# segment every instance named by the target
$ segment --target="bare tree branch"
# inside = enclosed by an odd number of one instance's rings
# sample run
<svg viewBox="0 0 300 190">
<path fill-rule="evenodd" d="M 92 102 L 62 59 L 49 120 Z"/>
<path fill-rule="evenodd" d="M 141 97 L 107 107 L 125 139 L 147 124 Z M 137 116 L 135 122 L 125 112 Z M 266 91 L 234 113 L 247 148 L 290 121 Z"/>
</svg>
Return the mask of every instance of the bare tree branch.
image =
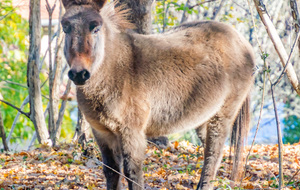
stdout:
<svg viewBox="0 0 300 190">
<path fill-rule="evenodd" d="M 222 8 L 225 1 L 226 0 L 221 0 L 221 2 L 219 6 L 215 9 L 213 13 L 213 18 L 212 16 L 211 20 L 216 20 L 216 18 L 218 15 L 221 9 Z"/>
<path fill-rule="evenodd" d="M 4 19 L 10 14 L 13 12 L 15 12 L 13 11 L 17 8 L 16 7 L 12 9 L 7 13 L 7 14 L 2 16 L 0 19 L 0 21 Z"/>
<path fill-rule="evenodd" d="M 54 82 L 55 70 L 53 69 L 52 56 L 52 49 L 51 42 L 52 42 L 51 38 L 52 34 L 51 35 L 52 29 L 52 15 L 54 11 L 56 6 L 57 0 L 55 2 L 53 6 L 51 8 L 48 0 L 46 0 L 46 8 L 48 12 L 49 17 L 48 34 L 48 45 L 49 51 L 48 49 L 49 61 L 49 100 L 50 104 L 49 109 L 49 120 L 48 125 L 50 136 L 50 137 L 52 140 L 53 146 L 55 143 L 54 144 L 55 139 L 55 135 L 54 135 L 56 127 L 55 116 L 55 95 L 53 87 L 54 87 Z"/>
<path fill-rule="evenodd" d="M 64 114 L 66 108 L 67 98 L 66 99 L 62 101 L 59 113 L 58 119 L 56 123 L 56 127 L 57 126 L 55 130 L 55 134 L 57 134 L 60 126 L 61 126 Z M 67 97 L 70 91 L 71 87 L 71 80 L 69 79 L 67 84 L 65 92 L 64 92 L 63 96 Z M 55 147 L 55 144 L 54 145 Z"/>
<path fill-rule="evenodd" d="M 298 31 L 297 34 L 296 39 L 295 39 L 290 53 L 287 61 L 285 65 L 283 70 L 278 78 L 273 84 L 275 86 L 278 84 L 283 77 L 286 72 L 287 68 L 287 66 L 288 66 L 293 53 L 296 45 L 299 39 L 300 34 Z"/>
<path fill-rule="evenodd" d="M 191 0 L 187 0 L 184 7 L 189 9 L 193 9 L 195 7 L 203 5 L 203 4 L 216 1 L 217 0 L 209 0 L 202 2 L 197 3 L 194 5 L 189 5 L 190 1 Z M 182 23 L 186 22 L 188 18 L 188 14 L 186 9 L 184 9 L 181 19 L 180 23 Z M 178 3 L 177 5 L 179 6 Z"/>
<path fill-rule="evenodd" d="M 166 24 L 166 0 L 163 0 L 163 28 L 162 32 L 166 31 L 165 30 Z"/>
<path fill-rule="evenodd" d="M 22 111 L 21 109 L 10 103 L 6 101 L 2 100 L 0 100 L 2 102 L 12 107 L 17 110 L 17 111 L 21 113 L 30 119 L 30 114 Z"/>
<path fill-rule="evenodd" d="M 298 169 L 295 173 L 287 183 L 287 185 L 291 183 L 290 182 L 294 179 L 295 175 L 296 177 L 299 172 L 300 172 L 300 168 L 298 168 Z"/>
<path fill-rule="evenodd" d="M 255 6 L 263 23 L 265 26 L 269 36 L 270 37 L 277 52 L 280 58 L 282 65 L 285 66 L 288 59 L 288 57 L 287 52 L 286 52 L 281 40 L 268 14 L 265 6 L 262 1 L 263 0 L 254 0 Z M 287 67 L 287 75 L 292 85 L 296 92 L 300 95 L 300 84 L 294 69 L 292 65 L 290 63 Z"/>
<path fill-rule="evenodd" d="M 257 123 L 255 134 L 250 148 L 248 154 L 247 153 L 244 169 L 243 174 L 241 179 L 240 182 L 239 188 L 241 188 L 243 179 L 246 172 L 247 163 L 252 149 L 254 145 L 255 141 L 258 131 L 260 124 L 260 123 L 262 116 L 263 109 L 264 103 L 266 82 L 266 73 L 267 65 L 265 59 L 264 61 L 265 69 L 263 77 L 263 83 L 262 96 L 261 100 L 262 98 L 260 109 L 259 117 Z"/>
<path fill-rule="evenodd" d="M 43 58 L 39 66 L 39 73 L 41 71 L 43 64 L 45 60 L 47 53 L 48 55 L 49 48 L 50 47 L 48 47 L 44 54 Z M 55 32 L 52 37 L 51 39 L 51 43 L 57 35 L 58 32 Z"/>
<path fill-rule="evenodd" d="M 5 80 L 3 81 L 9 84 L 13 84 L 27 89 L 29 87 L 26 86 L 12 81 Z"/>
<path fill-rule="evenodd" d="M 54 142 L 54 146 L 53 144 L 54 147 L 56 143 L 56 139 L 59 139 L 61 132 L 61 127 L 63 115 L 60 121 L 60 111 L 58 107 L 59 101 L 59 92 L 64 72 L 62 71 L 63 63 L 62 59 L 63 51 L 62 47 L 64 36 L 61 29 L 60 25 L 58 26 L 56 42 L 54 52 L 55 50 L 54 68 L 53 85 L 54 111 L 54 120 L 56 124 L 53 136 Z M 59 12 L 59 20 L 61 20 L 64 11 L 61 3 L 60 1 Z M 66 103 L 62 102 L 62 105 L 65 105 L 61 114 L 64 114 Z"/>
<path fill-rule="evenodd" d="M 268 76 L 271 86 L 271 93 L 273 102 L 273 106 L 276 120 L 277 131 L 278 139 L 278 144 L 279 162 L 279 187 L 277 188 L 281 189 L 283 182 L 283 169 L 282 162 L 283 164 L 282 153 L 282 149 L 283 145 L 281 132 L 279 119 L 278 114 L 276 103 L 276 102 L 274 94 L 274 87 L 276 86 L 273 86 L 271 80 L 270 75 L 268 72 Z"/>
<path fill-rule="evenodd" d="M 8 144 L 9 142 L 15 127 L 17 123 L 19 117 L 21 113 L 19 112 L 18 112 L 14 120 L 12 125 L 8 136 L 6 141 L 7 141 Z M 21 105 L 20 110 L 23 110 L 24 106 L 29 103 L 29 96 L 27 96 L 24 101 L 23 101 Z"/>
<path fill-rule="evenodd" d="M 233 3 L 242 9 L 246 12 L 248 13 L 246 14 L 251 14 L 249 10 L 245 8 L 241 5 L 235 1 L 233 1 Z"/>
<path fill-rule="evenodd" d="M 194 7 L 203 5 L 203 4 L 211 2 L 215 2 L 217 0 L 209 0 L 201 2 L 194 4 L 196 5 L 189 5 L 188 7 L 189 9 L 193 9 Z"/>
<path fill-rule="evenodd" d="M 186 22 L 188 18 L 188 14 L 186 9 L 184 9 L 180 23 L 182 23 Z M 189 4 L 190 0 L 187 0 L 185 4 L 185 7 L 189 7 Z"/>
</svg>

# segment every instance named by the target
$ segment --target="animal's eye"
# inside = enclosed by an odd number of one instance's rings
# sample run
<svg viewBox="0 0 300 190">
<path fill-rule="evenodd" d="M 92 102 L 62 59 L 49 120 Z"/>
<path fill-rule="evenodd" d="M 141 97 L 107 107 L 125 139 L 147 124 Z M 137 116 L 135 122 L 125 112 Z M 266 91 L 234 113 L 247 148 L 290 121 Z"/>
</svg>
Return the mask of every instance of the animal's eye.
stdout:
<svg viewBox="0 0 300 190">
<path fill-rule="evenodd" d="M 93 31 L 94 35 L 95 34 L 100 31 L 100 26 L 98 27 L 96 27 Z"/>
<path fill-rule="evenodd" d="M 100 23 L 97 21 L 91 21 L 89 24 L 89 28 L 90 32 L 95 33 L 97 33 L 100 29 Z"/>
<path fill-rule="evenodd" d="M 66 34 L 70 33 L 72 28 L 70 22 L 65 22 L 63 23 L 62 24 L 62 25 L 64 33 L 66 33 Z"/>
</svg>

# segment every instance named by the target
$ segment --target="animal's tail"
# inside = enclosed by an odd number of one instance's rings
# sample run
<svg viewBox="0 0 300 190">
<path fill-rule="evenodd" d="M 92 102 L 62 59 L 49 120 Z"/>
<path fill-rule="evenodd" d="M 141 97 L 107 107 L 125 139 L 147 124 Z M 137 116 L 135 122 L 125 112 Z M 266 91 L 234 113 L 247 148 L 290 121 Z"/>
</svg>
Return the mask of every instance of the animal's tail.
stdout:
<svg viewBox="0 0 300 190">
<path fill-rule="evenodd" d="M 232 131 L 231 140 L 231 149 L 233 146 L 234 150 L 233 161 L 233 166 L 231 176 L 232 181 L 236 181 L 240 179 L 243 172 L 244 166 L 243 168 L 244 161 L 243 154 L 244 144 L 246 143 L 247 139 L 248 132 L 250 127 L 250 96 L 248 95 L 244 103 L 243 104 L 241 109 L 234 123 Z"/>
</svg>

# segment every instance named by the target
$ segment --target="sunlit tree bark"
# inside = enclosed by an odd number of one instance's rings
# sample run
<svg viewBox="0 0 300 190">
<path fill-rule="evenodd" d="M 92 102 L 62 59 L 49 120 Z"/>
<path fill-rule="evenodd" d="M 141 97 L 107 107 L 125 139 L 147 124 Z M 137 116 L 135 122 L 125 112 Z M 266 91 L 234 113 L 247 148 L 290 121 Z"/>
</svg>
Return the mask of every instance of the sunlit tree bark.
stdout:
<svg viewBox="0 0 300 190">
<path fill-rule="evenodd" d="M 52 143 L 49 140 L 49 135 L 46 124 L 44 115 L 43 114 L 43 106 L 42 102 L 40 85 L 39 70 L 40 49 L 41 37 L 41 31 L 40 0 L 30 0 L 29 30 L 30 41 L 28 61 L 27 70 L 27 81 L 30 100 L 30 118 L 34 125 L 39 143 Z"/>
</svg>

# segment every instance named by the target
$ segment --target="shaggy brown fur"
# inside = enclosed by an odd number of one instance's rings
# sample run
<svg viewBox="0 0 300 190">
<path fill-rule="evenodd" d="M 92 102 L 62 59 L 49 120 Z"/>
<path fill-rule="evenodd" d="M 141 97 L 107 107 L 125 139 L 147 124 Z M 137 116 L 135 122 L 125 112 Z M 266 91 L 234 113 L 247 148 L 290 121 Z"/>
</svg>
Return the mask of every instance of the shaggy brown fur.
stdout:
<svg viewBox="0 0 300 190">
<path fill-rule="evenodd" d="M 158 136 L 196 128 L 205 144 L 205 160 L 198 189 L 211 189 L 213 185 L 209 182 L 214 179 L 221 160 L 224 143 L 231 130 L 236 117 L 251 87 L 253 80 L 252 72 L 254 65 L 254 61 L 252 48 L 246 40 L 230 26 L 218 22 L 206 21 L 183 24 L 163 34 L 149 35 L 143 35 L 135 33 L 128 29 L 132 26 L 124 19 L 122 9 L 113 10 L 113 5 L 105 5 L 98 14 L 98 8 L 104 4 L 105 0 L 94 0 L 92 4 L 71 0 L 63 0 L 66 10 L 62 23 L 66 33 L 65 46 L 65 55 L 70 67 L 69 76 L 77 86 L 77 94 L 78 104 L 88 121 L 92 125 L 94 134 L 102 153 L 104 163 L 118 171 L 124 166 L 124 172 L 126 176 L 143 186 L 142 165 L 146 143 L 145 136 Z M 107 189 L 121 189 L 119 175 L 104 166 L 104 171 L 107 181 Z M 128 181 L 129 189 L 141 189 L 140 186 Z M 247 123 L 242 128 L 247 129 Z M 249 109 L 243 110 L 248 113 Z"/>
</svg>

